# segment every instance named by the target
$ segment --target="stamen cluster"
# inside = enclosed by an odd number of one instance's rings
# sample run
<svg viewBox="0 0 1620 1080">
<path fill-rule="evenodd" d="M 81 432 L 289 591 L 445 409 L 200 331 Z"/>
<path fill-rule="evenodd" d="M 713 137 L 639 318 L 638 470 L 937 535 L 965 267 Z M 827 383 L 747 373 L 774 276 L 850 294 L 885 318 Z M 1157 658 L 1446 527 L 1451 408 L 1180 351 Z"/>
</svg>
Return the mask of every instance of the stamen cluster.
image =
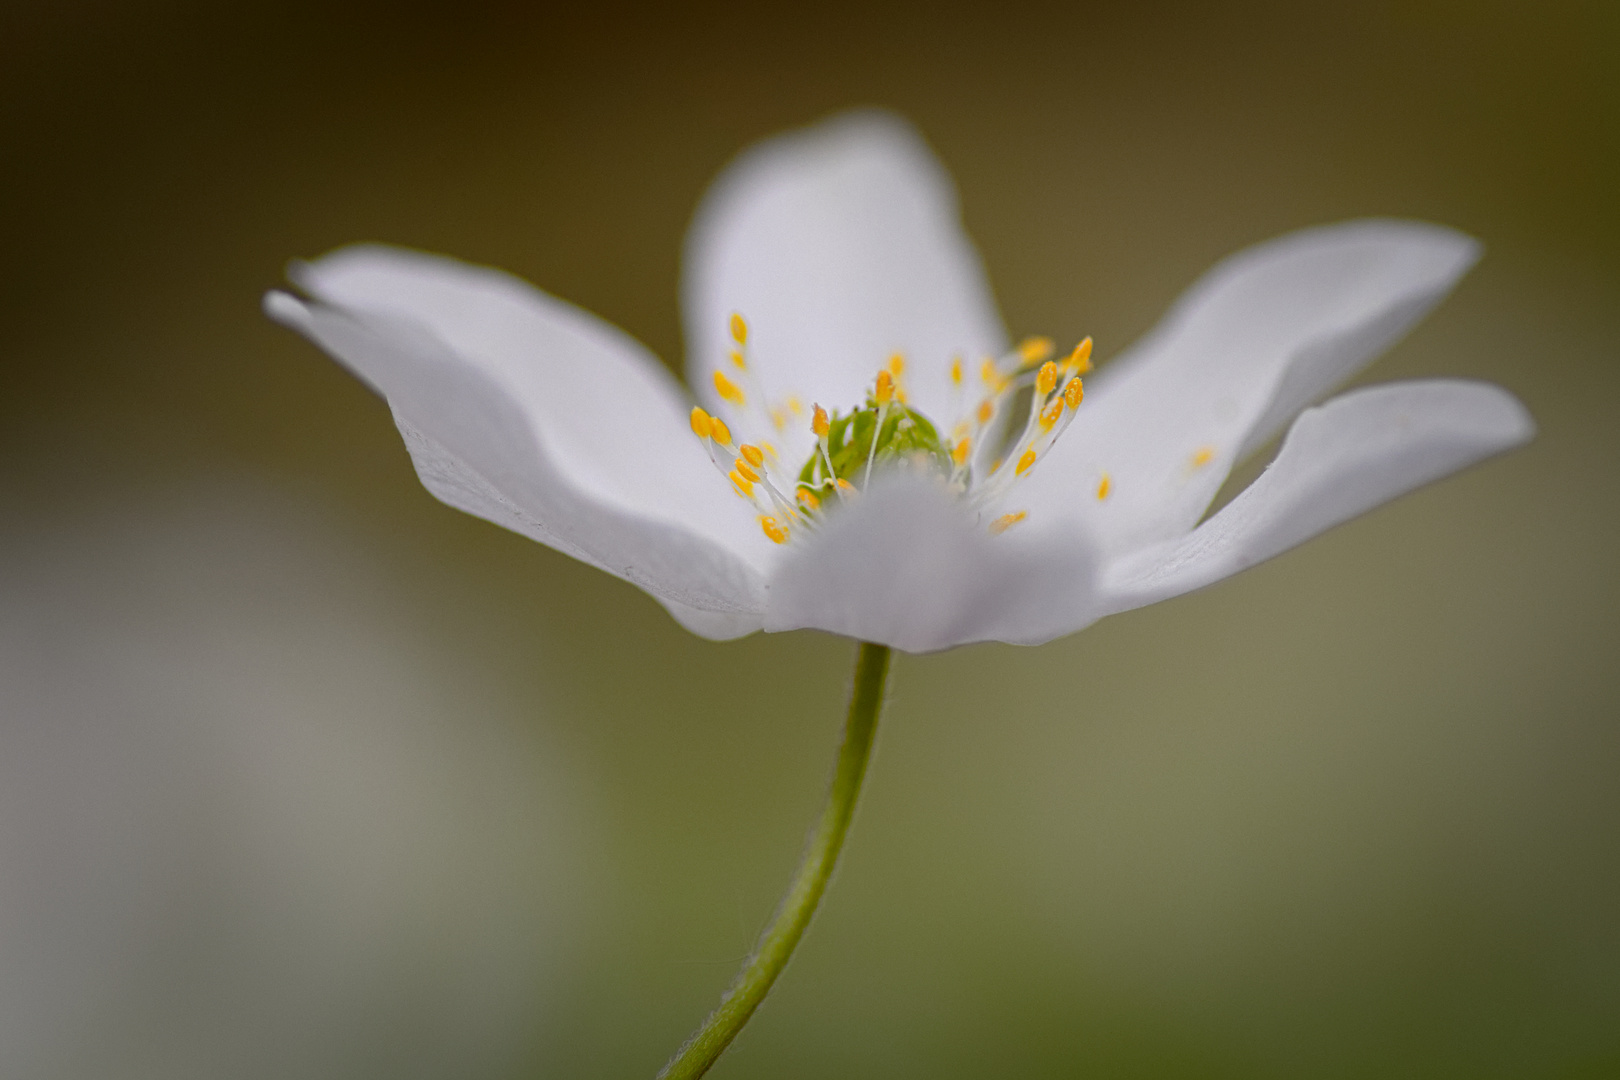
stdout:
<svg viewBox="0 0 1620 1080">
<path fill-rule="evenodd" d="M 950 371 L 953 403 L 959 417 L 944 439 L 930 419 L 908 405 L 904 382 L 906 359 L 897 353 L 879 370 L 863 404 L 847 413 L 829 413 L 819 403 L 813 406 L 809 424 L 817 446 L 796 474 L 786 471 L 771 441 L 734 442 L 730 427 L 719 417 L 694 407 L 691 428 L 703 442 L 713 464 L 755 509 L 764 535 L 780 545 L 802 532 L 813 532 L 835 505 L 858 496 L 869 484 L 878 463 L 935 477 L 963 500 L 978 515 L 1001 501 L 1047 452 L 1072 421 L 1084 396 L 1081 375 L 1091 370 L 1091 338 L 1084 339 L 1061 361 L 1054 360 L 1051 339 L 1027 338 L 1002 357 L 987 357 L 980 363 L 977 393 L 966 384 L 962 357 L 953 358 Z M 804 415 L 801 400 L 791 395 L 772 405 L 760 391 L 748 357 L 748 326 L 741 314 L 730 317 L 732 375 L 722 368 L 713 372 L 714 389 L 740 426 L 762 417 L 778 434 Z M 988 522 L 989 532 L 999 534 L 1028 517 L 1026 511 L 1014 511 Z M 1014 411 L 1028 393 L 1027 415 L 1016 428 Z M 1098 489 L 1097 498 L 1106 499 L 1110 483 L 1105 473 Z"/>
</svg>

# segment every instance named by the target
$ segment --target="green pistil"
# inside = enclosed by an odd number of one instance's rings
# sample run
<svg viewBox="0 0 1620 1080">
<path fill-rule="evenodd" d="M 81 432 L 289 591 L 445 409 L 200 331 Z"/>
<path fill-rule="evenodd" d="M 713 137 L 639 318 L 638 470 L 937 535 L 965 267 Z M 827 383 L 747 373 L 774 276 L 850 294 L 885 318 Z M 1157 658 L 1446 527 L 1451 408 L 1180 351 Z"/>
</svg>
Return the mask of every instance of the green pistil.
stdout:
<svg viewBox="0 0 1620 1080">
<path fill-rule="evenodd" d="M 828 446 L 833 475 L 827 475 L 827 464 L 818 448 L 799 473 L 799 486 L 809 488 L 821 498 L 829 494 L 836 478 L 859 487 L 865 482 L 869 457 L 877 466 L 896 465 L 950 477 L 952 466 L 950 456 L 932 423 L 922 414 L 893 401 L 883 410 L 871 396 L 864 406 L 847 414 L 834 413 L 829 421 Z M 878 425 L 880 413 L 883 419 L 880 429 Z M 875 458 L 873 447 L 875 432 L 876 436 Z"/>
</svg>

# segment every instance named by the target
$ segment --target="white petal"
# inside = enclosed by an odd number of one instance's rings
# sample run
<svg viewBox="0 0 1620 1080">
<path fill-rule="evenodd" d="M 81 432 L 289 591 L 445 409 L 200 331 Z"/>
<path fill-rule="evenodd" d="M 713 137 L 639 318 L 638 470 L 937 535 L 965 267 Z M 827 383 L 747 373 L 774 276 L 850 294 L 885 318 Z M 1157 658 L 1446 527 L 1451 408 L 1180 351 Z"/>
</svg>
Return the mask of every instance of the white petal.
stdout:
<svg viewBox="0 0 1620 1080">
<path fill-rule="evenodd" d="M 596 497 L 677 524 L 722 543 L 748 559 L 768 560 L 769 544 L 762 545 L 751 513 L 714 469 L 689 426 L 689 401 L 671 376 L 643 346 L 610 324 L 500 271 L 419 252 L 376 245 L 354 245 L 293 269 L 294 281 L 318 300 L 350 310 L 390 314 L 420 325 L 448 346 L 460 362 L 491 377 L 528 417 L 557 469 Z M 387 395 L 386 373 L 373 380 Z"/>
<path fill-rule="evenodd" d="M 270 317 L 308 336 L 385 394 L 424 486 L 446 503 L 529 536 L 638 585 L 661 599 L 712 612 L 757 612 L 764 605 L 761 573 L 709 533 L 701 532 L 661 505 L 636 506 L 635 487 L 624 481 L 614 490 L 575 460 L 580 445 L 554 438 L 542 426 L 568 403 L 525 397 L 500 378 L 499 369 L 458 352 L 417 324 L 384 312 L 308 304 L 278 292 L 265 298 Z"/>
<path fill-rule="evenodd" d="M 913 652 L 929 652 L 979 640 L 1036 645 L 1079 628 L 1101 614 L 1094 600 L 1093 548 L 1082 533 L 1060 520 L 1028 521 L 997 537 L 971 519 L 956 499 L 932 482 L 896 474 L 879 481 L 851 503 L 833 512 L 821 530 L 790 551 L 771 580 L 764 628 L 773 631 L 812 627 Z"/>
<path fill-rule="evenodd" d="M 1534 432 L 1533 422 L 1521 404 L 1506 391 L 1486 383 L 1457 380 L 1435 380 L 1385 384 L 1347 393 L 1303 413 L 1291 428 L 1275 461 L 1254 483 L 1217 514 L 1186 536 L 1119 559 L 1106 567 L 1102 583 L 1109 611 L 1123 611 L 1203 587 L 1280 553 L 1333 526 L 1422 485 L 1529 440 Z"/>
<path fill-rule="evenodd" d="M 686 630 L 706 639 L 717 641 L 729 641 L 749 635 L 762 629 L 763 614 L 759 611 L 741 612 L 729 612 L 702 610 L 660 597 L 658 601 Z"/>
<path fill-rule="evenodd" d="M 719 177 L 701 205 L 687 240 L 683 286 L 688 382 L 705 394 L 712 388 L 712 373 L 732 348 L 727 325 L 734 311 L 747 318 L 754 365 L 772 399 L 790 393 L 833 410 L 857 405 L 879 370 L 896 351 L 907 357 L 905 384 L 911 400 L 938 422 L 947 423 L 949 363 L 956 352 L 974 359 L 1004 349 L 1005 336 L 977 254 L 961 228 L 954 185 L 915 131 L 893 114 L 864 110 L 768 140 L 747 151 Z"/>
<path fill-rule="evenodd" d="M 1199 519 L 1235 462 L 1268 440 L 1304 406 L 1352 375 L 1416 323 L 1478 258 L 1478 244 L 1451 230 L 1423 223 L 1371 220 L 1303 230 L 1241 252 L 1217 265 L 1185 294 L 1156 329 L 1088 384 L 1086 401 L 1061 442 L 1028 480 L 1032 505 L 1060 504 L 1084 514 L 1109 552 L 1118 553 L 1183 534 Z M 1099 503 L 1095 489 L 1104 472 L 1112 478 L 1109 498 Z"/>
</svg>

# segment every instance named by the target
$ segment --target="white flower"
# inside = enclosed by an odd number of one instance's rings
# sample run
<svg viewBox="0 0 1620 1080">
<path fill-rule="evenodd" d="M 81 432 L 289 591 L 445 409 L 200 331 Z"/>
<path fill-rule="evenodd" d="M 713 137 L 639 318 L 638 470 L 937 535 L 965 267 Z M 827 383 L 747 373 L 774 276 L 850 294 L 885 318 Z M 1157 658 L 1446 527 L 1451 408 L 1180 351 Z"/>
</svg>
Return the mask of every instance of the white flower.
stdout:
<svg viewBox="0 0 1620 1080">
<path fill-rule="evenodd" d="M 1067 381 L 1088 366 L 1081 355 L 1057 353 L 1034 403 L 1057 422 L 1024 421 L 1042 343 L 1011 349 L 945 173 L 910 127 L 886 113 L 856 113 L 761 143 L 728 168 L 705 199 L 688 238 L 684 290 L 689 376 L 707 411 L 697 410 L 656 359 L 619 330 L 506 274 L 408 250 L 352 246 L 291 271 L 310 301 L 273 291 L 267 312 L 320 344 L 386 397 L 424 485 L 442 501 L 538 540 L 644 588 L 690 630 L 715 640 L 808 626 L 921 653 L 984 639 L 1035 644 L 1081 629 L 1099 618 L 1211 584 L 1405 492 L 1529 439 L 1534 426 L 1519 402 L 1496 386 L 1464 380 L 1426 380 L 1362 388 L 1305 408 L 1360 369 L 1421 318 L 1477 259 L 1476 242 L 1445 228 L 1412 222 L 1360 221 L 1296 232 L 1225 259 L 1195 284 L 1156 329 L 1080 389 Z M 915 438 L 907 453 L 877 453 L 882 470 L 843 467 L 847 496 L 834 491 L 810 418 L 823 405 L 836 428 L 860 405 L 868 426 L 887 397 L 885 434 L 900 420 Z M 1274 463 L 1228 506 L 1199 524 L 1231 466 L 1292 423 Z M 795 495 L 802 465 L 815 459 L 810 496 Z M 938 444 L 921 437 L 925 418 L 939 430 Z M 983 397 L 996 418 L 977 426 Z"/>
</svg>

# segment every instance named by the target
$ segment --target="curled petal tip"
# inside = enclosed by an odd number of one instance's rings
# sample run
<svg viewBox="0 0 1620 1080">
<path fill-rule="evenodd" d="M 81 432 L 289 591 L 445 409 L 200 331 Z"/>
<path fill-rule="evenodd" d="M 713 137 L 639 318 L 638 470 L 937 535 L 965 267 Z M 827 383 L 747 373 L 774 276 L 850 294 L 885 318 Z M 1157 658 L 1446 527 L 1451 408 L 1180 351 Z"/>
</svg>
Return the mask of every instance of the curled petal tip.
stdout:
<svg viewBox="0 0 1620 1080">
<path fill-rule="evenodd" d="M 262 302 L 262 309 L 266 316 L 279 323 L 292 327 L 302 326 L 307 320 L 308 311 L 305 304 L 290 294 L 279 290 L 270 290 L 265 293 Z"/>
</svg>

